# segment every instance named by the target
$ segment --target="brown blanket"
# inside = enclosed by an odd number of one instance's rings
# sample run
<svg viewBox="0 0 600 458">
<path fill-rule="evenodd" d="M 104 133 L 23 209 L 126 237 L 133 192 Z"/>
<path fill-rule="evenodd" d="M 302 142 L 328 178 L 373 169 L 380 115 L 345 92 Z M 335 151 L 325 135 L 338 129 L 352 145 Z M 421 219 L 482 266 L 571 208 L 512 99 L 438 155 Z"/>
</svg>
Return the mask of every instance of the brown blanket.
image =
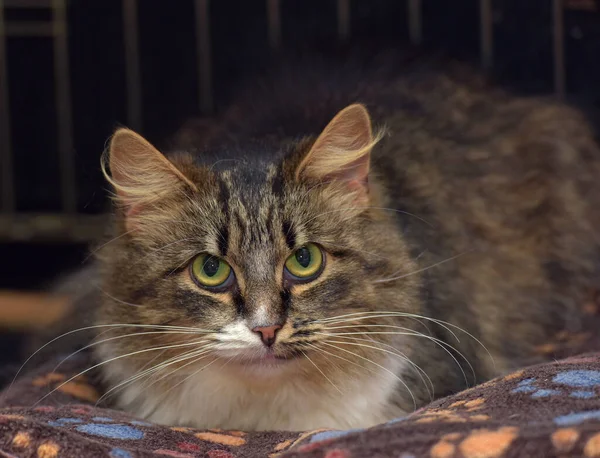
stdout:
<svg viewBox="0 0 600 458">
<path fill-rule="evenodd" d="M 0 413 L 0 457 L 97 457 L 132 458 L 169 456 L 182 458 L 195 457 L 223 458 L 240 457 L 325 457 L 329 458 L 372 457 L 490 458 L 501 457 L 600 457 L 600 353 L 593 353 L 526 369 L 438 401 L 406 417 L 363 431 L 253 432 L 209 430 L 163 426 L 146 422 L 118 411 L 94 407 L 100 392 L 85 376 L 63 383 L 88 363 L 83 354 L 55 373 L 56 360 L 23 378 L 3 393 Z M 54 393 L 40 401 L 50 389 L 58 388 Z"/>
</svg>

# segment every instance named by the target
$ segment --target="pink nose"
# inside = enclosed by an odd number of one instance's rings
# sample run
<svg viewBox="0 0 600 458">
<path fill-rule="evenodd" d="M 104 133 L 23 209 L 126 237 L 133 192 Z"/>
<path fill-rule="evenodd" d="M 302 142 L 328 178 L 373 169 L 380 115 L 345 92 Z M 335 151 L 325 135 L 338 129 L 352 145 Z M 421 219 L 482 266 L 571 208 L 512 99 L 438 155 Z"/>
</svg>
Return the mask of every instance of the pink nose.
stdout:
<svg viewBox="0 0 600 458">
<path fill-rule="evenodd" d="M 276 337 L 277 331 L 281 329 L 282 325 L 272 325 L 270 326 L 256 327 L 251 330 L 254 332 L 259 333 L 264 344 L 269 347 L 272 346 L 275 341 Z"/>
</svg>

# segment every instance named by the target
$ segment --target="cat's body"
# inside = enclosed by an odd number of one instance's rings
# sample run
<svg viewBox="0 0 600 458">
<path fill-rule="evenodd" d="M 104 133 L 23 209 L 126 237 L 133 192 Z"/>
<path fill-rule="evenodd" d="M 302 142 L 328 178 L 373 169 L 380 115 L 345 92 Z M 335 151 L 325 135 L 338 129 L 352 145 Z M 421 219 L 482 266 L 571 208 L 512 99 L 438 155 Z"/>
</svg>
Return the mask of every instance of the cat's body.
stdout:
<svg viewBox="0 0 600 458">
<path fill-rule="evenodd" d="M 549 101 L 519 99 L 491 89 L 473 78 L 435 72 L 387 71 L 384 66 L 373 70 L 316 68 L 279 78 L 275 85 L 240 99 L 196 140 L 169 157 L 178 169 L 161 161 L 152 147 L 134 134 L 122 131 L 113 138 L 110 165 L 119 205 L 111 240 L 98 251 L 103 302 L 97 319 L 100 324 L 133 324 L 147 327 L 107 328 L 95 350 L 103 362 L 130 353 L 134 354 L 102 365 L 115 405 L 157 422 L 207 428 L 274 429 L 352 428 L 373 425 L 409 412 L 430 400 L 432 386 L 436 397 L 465 388 L 511 369 L 547 358 L 536 349 L 562 329 L 576 331 L 582 323 L 577 309 L 599 282 L 600 154 L 587 125 L 577 112 Z M 200 286 L 187 265 L 204 252 L 226 261 L 232 272 L 221 289 Z M 290 256 L 312 242 L 325 253 L 321 270 L 305 282 L 286 271 Z M 335 114 L 352 103 L 365 104 L 376 127 L 387 128 L 380 142 L 372 135 L 365 109 L 355 105 L 343 111 L 322 131 Z M 187 342 L 198 338 L 201 352 L 178 356 L 196 348 Z M 171 364 L 155 372 L 143 372 L 162 362 Z M 203 334 L 184 334 L 190 328 L 202 329 Z M 268 331 L 278 340 L 264 344 Z"/>
</svg>

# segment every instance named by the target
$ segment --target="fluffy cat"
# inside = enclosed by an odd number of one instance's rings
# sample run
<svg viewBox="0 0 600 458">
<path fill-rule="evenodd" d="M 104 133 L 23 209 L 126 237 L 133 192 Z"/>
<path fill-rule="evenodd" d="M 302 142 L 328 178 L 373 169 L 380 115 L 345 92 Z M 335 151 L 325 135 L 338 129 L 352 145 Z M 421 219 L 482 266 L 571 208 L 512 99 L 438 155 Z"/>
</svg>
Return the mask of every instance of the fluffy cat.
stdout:
<svg viewBox="0 0 600 458">
<path fill-rule="evenodd" d="M 432 70 L 376 64 L 337 67 L 320 64 L 285 73 L 237 98 L 220 117 L 166 155 L 131 130 L 119 129 L 112 138 L 106 162 L 116 199 L 113 233 L 97 252 L 101 303 L 97 319 L 100 332 L 93 347 L 109 390 L 105 397 L 120 408 L 161 424 L 248 430 L 294 430 L 366 427 L 398 417 L 440 396 L 547 357 L 535 350 L 561 329 L 577 330 L 583 323 L 577 308 L 595 287 L 599 277 L 600 155 L 589 126 L 577 111 L 551 100 L 517 97 L 491 87 L 461 69 Z"/>
</svg>

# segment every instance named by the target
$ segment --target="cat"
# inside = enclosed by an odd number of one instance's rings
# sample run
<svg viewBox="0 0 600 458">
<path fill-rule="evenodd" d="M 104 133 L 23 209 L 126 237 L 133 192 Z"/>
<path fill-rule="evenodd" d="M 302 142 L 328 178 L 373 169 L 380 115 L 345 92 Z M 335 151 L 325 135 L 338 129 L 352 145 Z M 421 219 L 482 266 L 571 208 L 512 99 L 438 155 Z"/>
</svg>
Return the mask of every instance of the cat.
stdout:
<svg viewBox="0 0 600 458">
<path fill-rule="evenodd" d="M 229 108 L 170 151 L 160 151 L 137 133 L 122 127 L 113 134 L 104 164 L 105 174 L 114 191 L 115 211 L 109 236 L 96 251 L 98 275 L 98 334 L 92 346 L 107 388 L 103 399 L 140 417 L 162 424 L 245 430 L 296 430 L 369 427 L 406 414 L 434 399 L 549 357 L 536 350 L 560 330 L 578 331 L 584 323 L 578 309 L 596 285 L 599 273 L 600 153 L 592 130 L 578 111 L 552 99 L 519 97 L 494 87 L 463 66 L 429 67 L 408 63 L 401 68 L 379 56 L 366 64 L 317 63 L 282 72 L 233 99 Z"/>
</svg>

